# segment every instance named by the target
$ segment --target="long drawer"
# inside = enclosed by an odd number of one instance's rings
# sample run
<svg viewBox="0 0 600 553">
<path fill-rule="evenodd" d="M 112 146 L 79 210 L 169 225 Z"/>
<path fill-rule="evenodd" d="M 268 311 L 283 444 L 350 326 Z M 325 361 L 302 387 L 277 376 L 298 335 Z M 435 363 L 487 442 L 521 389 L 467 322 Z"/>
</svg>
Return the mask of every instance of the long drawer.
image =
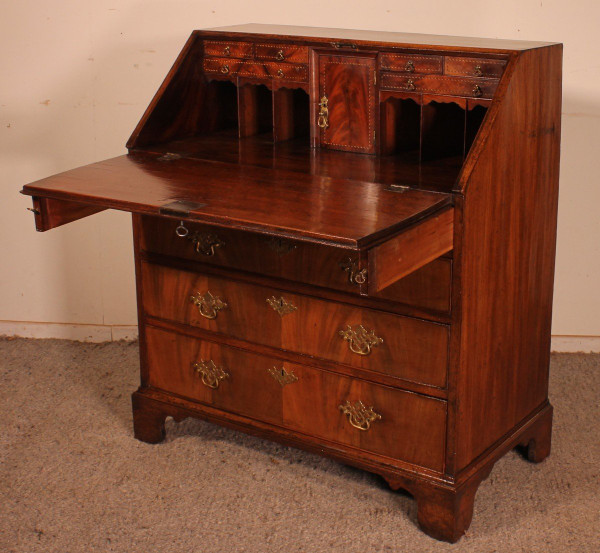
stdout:
<svg viewBox="0 0 600 553">
<path fill-rule="evenodd" d="M 396 90 L 407 92 L 447 95 L 487 99 L 492 98 L 499 82 L 497 79 L 477 78 L 470 78 L 430 75 L 423 75 L 407 76 L 390 73 L 383 73 L 381 79 L 381 88 L 387 90 Z"/>
<path fill-rule="evenodd" d="M 427 385 L 443 388 L 446 382 L 449 330 L 447 326 L 294 293 L 207 275 L 144 263 L 142 269 L 143 305 L 146 314 L 255 343 L 291 351 Z"/>
<path fill-rule="evenodd" d="M 177 334 L 152 327 L 146 327 L 146 344 L 150 386 L 224 410 L 291 429 L 307 435 L 353 447 L 442 472 L 444 464 L 444 442 L 447 406 L 445 401 L 370 383 L 320 370 Z"/>
<path fill-rule="evenodd" d="M 211 73 L 223 75 L 258 78 L 274 78 L 287 81 L 308 82 L 308 66 L 281 62 L 261 61 L 252 62 L 254 61 L 237 60 L 225 58 L 206 58 L 203 62 L 203 68 L 206 73 Z"/>
<path fill-rule="evenodd" d="M 185 237 L 178 237 L 176 231 L 179 222 L 162 218 L 144 216 L 141 233 L 141 248 L 146 251 L 200 262 L 221 267 L 244 271 L 333 289 L 358 295 L 360 288 L 356 283 L 351 282 L 358 259 L 357 254 L 339 248 L 271 237 L 235 230 L 217 228 L 199 224 L 185 223 L 190 233 Z M 450 313 L 452 259 L 444 257 L 435 260 L 373 295 L 377 298 L 443 313 Z"/>
</svg>

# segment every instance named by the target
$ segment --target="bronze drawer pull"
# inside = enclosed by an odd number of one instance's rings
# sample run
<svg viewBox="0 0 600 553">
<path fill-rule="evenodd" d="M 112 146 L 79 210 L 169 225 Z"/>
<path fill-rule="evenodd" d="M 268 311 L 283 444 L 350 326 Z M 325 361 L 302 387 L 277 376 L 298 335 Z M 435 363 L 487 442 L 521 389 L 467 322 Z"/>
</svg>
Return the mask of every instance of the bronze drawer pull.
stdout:
<svg viewBox="0 0 600 553">
<path fill-rule="evenodd" d="M 414 64 L 412 60 L 408 60 L 404 68 L 405 71 L 408 72 L 412 73 L 415 72 L 415 68 Z"/>
<path fill-rule="evenodd" d="M 474 75 L 479 77 L 483 75 L 482 69 L 481 65 L 477 64 L 474 69 Z"/>
<path fill-rule="evenodd" d="M 374 330 L 368 331 L 361 325 L 356 325 L 352 327 L 348 324 L 346 330 L 340 330 L 339 334 L 344 340 L 349 342 L 349 347 L 352 352 L 361 355 L 369 355 L 373 347 L 375 347 L 383 343 L 383 339 L 375 335 Z"/>
<path fill-rule="evenodd" d="M 230 50 L 230 46 L 226 46 L 223 51 L 223 54 L 226 56 L 230 56 L 231 52 Z"/>
<path fill-rule="evenodd" d="M 279 299 L 274 296 L 266 299 L 266 302 L 282 317 L 287 314 L 293 313 L 298 308 L 281 296 Z"/>
<path fill-rule="evenodd" d="M 229 72 L 229 65 L 225 64 L 223 66 L 222 64 L 220 71 L 224 74 L 228 74 Z"/>
<path fill-rule="evenodd" d="M 281 68 L 277 70 L 277 77 L 282 78 L 285 76 L 283 71 Z"/>
<path fill-rule="evenodd" d="M 360 400 L 352 404 L 347 400 L 345 404 L 338 407 L 343 414 L 348 416 L 348 420 L 352 426 L 362 431 L 366 431 L 370 429 L 371 423 L 382 418 L 379 414 L 375 412 L 372 406 L 366 407 Z"/>
<path fill-rule="evenodd" d="M 203 233 L 196 231 L 187 237 L 193 244 L 196 252 L 206 256 L 212 256 L 215 254 L 215 250 L 225 245 L 225 244 L 217 235 L 210 233 Z"/>
<path fill-rule="evenodd" d="M 475 85 L 472 92 L 474 97 L 481 97 L 483 93 L 482 90 L 479 85 Z"/>
<path fill-rule="evenodd" d="M 286 385 L 291 384 L 298 381 L 298 377 L 293 374 L 293 371 L 287 372 L 283 367 L 280 369 L 274 366 L 268 370 L 269 374 L 283 387 Z"/>
<path fill-rule="evenodd" d="M 349 257 L 340 262 L 340 267 L 348 273 L 348 279 L 351 284 L 355 284 L 359 285 L 364 284 L 367 280 L 367 270 L 366 268 L 358 270 L 358 261 L 353 259 Z"/>
<path fill-rule="evenodd" d="M 207 361 L 201 360 L 200 363 L 193 363 L 192 367 L 201 376 L 201 380 L 204 385 L 215 390 L 219 387 L 221 381 L 227 378 L 230 376 L 223 368 L 218 366 L 211 360 Z"/>
<path fill-rule="evenodd" d="M 320 108 L 318 116 L 318 126 L 323 129 L 325 129 L 329 126 L 328 119 L 328 99 L 325 94 L 321 99 L 319 104 Z"/>
<path fill-rule="evenodd" d="M 204 295 L 198 292 L 190 297 L 190 302 L 197 306 L 201 315 L 205 318 L 211 320 L 216 319 L 219 311 L 228 308 L 228 304 L 216 296 L 213 296 L 211 292 L 207 291 Z"/>
<path fill-rule="evenodd" d="M 405 86 L 406 90 L 412 91 L 416 90 L 416 87 L 412 79 L 409 79 L 406 84 Z"/>
<path fill-rule="evenodd" d="M 276 54 L 276 60 L 281 61 L 283 61 L 285 58 L 284 53 L 282 49 L 280 49 Z"/>
</svg>

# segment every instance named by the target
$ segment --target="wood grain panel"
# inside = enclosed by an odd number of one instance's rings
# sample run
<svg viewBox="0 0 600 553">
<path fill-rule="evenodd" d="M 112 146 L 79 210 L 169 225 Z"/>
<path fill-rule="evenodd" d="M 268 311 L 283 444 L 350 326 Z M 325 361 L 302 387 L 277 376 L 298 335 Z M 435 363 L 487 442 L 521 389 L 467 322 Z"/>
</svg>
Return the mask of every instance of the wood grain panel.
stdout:
<svg viewBox="0 0 600 553">
<path fill-rule="evenodd" d="M 502 74 L 506 65 L 506 60 L 474 58 L 468 58 L 457 56 L 447 56 L 445 59 L 444 72 L 449 75 L 454 75 L 474 77 L 480 77 L 499 78 Z"/>
<path fill-rule="evenodd" d="M 383 73 L 381 77 L 381 90 L 396 90 L 404 92 L 422 93 L 455 96 L 473 98 L 492 98 L 498 85 L 498 79 L 482 79 L 430 75 L 420 76 L 418 75 L 410 77 L 391 73 Z"/>
<path fill-rule="evenodd" d="M 397 72 L 410 73 L 441 74 L 443 69 L 443 58 L 440 56 L 416 54 L 407 54 L 387 53 L 380 54 L 380 69 Z"/>
</svg>

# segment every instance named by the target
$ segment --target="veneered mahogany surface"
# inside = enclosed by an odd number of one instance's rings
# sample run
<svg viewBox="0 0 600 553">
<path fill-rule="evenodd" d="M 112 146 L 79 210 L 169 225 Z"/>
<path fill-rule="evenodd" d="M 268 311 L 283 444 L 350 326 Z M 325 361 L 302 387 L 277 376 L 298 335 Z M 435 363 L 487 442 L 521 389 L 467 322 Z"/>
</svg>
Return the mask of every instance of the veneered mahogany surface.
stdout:
<svg viewBox="0 0 600 553">
<path fill-rule="evenodd" d="M 301 238 L 327 242 L 352 248 L 365 247 L 396 232 L 451 203 L 451 195 L 412 190 L 396 193 L 379 184 L 321 177 L 260 168 L 186 159 L 162 161 L 154 155 L 130 154 L 75 169 L 25 186 L 23 194 L 67 200 L 140 213 L 157 214 L 162 206 L 177 200 L 196 202 L 204 205 L 190 212 L 186 218 L 250 230 L 282 233 Z"/>
</svg>

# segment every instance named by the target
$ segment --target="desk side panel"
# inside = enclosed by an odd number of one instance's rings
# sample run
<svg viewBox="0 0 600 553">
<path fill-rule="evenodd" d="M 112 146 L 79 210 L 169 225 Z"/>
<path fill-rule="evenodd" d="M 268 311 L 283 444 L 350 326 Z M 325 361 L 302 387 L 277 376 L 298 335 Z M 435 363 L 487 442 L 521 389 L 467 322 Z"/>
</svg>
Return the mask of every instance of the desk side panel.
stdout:
<svg viewBox="0 0 600 553">
<path fill-rule="evenodd" d="M 521 421 L 547 401 L 552 303 L 556 239 L 559 165 L 561 98 L 562 45 L 527 51 L 519 56 L 486 143 L 475 162 L 467 184 L 465 196 L 457 205 L 462 205 L 462 234 L 455 242 L 456 278 L 460 279 L 455 289 L 454 301 L 460 302 L 460 336 L 454 344 L 455 366 L 451 374 L 456 400 L 456 457 L 450 465 L 458 472 L 503 437 L 512 433 Z"/>
</svg>

